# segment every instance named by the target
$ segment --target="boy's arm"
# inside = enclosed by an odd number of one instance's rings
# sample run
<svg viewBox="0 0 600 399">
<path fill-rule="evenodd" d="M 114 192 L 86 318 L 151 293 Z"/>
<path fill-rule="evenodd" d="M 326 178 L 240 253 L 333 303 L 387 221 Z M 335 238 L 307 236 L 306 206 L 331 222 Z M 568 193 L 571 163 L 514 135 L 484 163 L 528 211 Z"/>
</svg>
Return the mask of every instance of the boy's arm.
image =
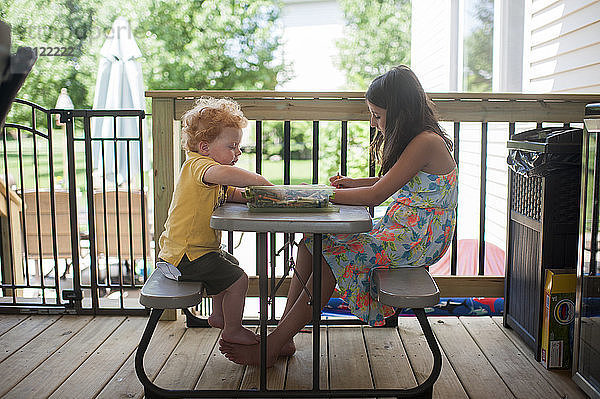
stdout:
<svg viewBox="0 0 600 399">
<path fill-rule="evenodd" d="M 243 189 L 235 187 L 233 187 L 233 191 L 227 198 L 227 202 L 232 202 L 243 203 L 247 202 L 245 198 L 244 198 L 242 194 L 244 191 Z"/>
<path fill-rule="evenodd" d="M 260 175 L 234 166 L 226 165 L 214 165 L 209 167 L 204 174 L 203 179 L 204 183 L 211 184 L 217 184 L 238 187 L 244 187 L 254 185 L 273 185 L 267 179 Z"/>
</svg>

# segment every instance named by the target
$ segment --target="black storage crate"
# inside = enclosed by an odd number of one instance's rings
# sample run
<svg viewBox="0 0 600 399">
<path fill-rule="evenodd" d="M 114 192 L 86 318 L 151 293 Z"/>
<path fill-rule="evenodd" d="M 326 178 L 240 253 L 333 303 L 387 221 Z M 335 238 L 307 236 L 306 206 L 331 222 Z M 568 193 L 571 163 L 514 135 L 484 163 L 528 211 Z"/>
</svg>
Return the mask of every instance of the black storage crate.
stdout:
<svg viewBox="0 0 600 399">
<path fill-rule="evenodd" d="M 507 246 L 505 280 L 505 301 L 504 324 L 514 329 L 534 352 L 538 361 L 540 354 L 543 296 L 545 270 L 549 268 L 575 268 L 577 264 L 582 129 L 564 128 L 532 129 L 514 136 L 508 141 L 510 169 L 508 178 L 509 196 L 508 201 Z"/>
</svg>

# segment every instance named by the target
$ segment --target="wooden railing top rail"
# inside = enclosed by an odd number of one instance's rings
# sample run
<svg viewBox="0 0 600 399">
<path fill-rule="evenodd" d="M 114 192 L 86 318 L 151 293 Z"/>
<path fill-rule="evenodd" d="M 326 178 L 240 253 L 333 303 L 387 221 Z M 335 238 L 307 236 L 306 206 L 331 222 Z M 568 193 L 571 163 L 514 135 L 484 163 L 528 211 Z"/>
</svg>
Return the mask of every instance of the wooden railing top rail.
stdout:
<svg viewBox="0 0 600 399">
<path fill-rule="evenodd" d="M 153 90 L 145 93 L 155 101 L 167 101 L 173 104 L 174 119 L 179 119 L 184 112 L 193 107 L 196 98 L 204 96 L 231 97 L 240 103 L 246 116 L 253 120 L 328 120 L 365 121 L 369 119 L 369 114 L 364 102 L 364 91 L 312 92 L 276 91 L 237 91 L 227 90 L 211 91 Z M 428 93 L 435 103 L 441 120 L 448 121 L 475 122 L 556 122 L 565 123 L 582 121 L 586 104 L 600 101 L 600 94 L 472 93 L 446 92 L 444 93 Z"/>
<path fill-rule="evenodd" d="M 155 98 L 196 98 L 209 95 L 217 97 L 246 98 L 334 98 L 364 99 L 365 91 L 328 91 L 324 92 L 294 91 L 248 90 L 246 91 L 240 90 L 149 90 L 145 92 L 146 97 Z M 553 100 L 585 102 L 594 101 L 600 98 L 600 93 L 594 93 L 566 94 L 556 93 L 490 93 L 486 92 L 482 93 L 476 92 L 427 92 L 428 96 L 433 99 L 460 99 L 491 100 L 495 99 L 508 100 Z"/>
</svg>

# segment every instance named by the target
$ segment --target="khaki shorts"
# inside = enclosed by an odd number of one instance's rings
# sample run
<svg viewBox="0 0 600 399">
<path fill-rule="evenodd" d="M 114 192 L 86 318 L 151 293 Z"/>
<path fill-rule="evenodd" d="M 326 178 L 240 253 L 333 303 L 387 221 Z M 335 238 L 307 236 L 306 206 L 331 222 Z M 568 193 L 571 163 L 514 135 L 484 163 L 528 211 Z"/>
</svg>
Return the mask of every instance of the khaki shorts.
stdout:
<svg viewBox="0 0 600 399">
<path fill-rule="evenodd" d="M 207 295 L 216 295 L 225 290 L 240 278 L 245 272 L 239 266 L 238 260 L 226 251 L 217 251 L 208 253 L 191 262 L 185 254 L 177 267 L 182 275 L 178 277 L 180 281 L 201 281 L 205 286 Z"/>
</svg>

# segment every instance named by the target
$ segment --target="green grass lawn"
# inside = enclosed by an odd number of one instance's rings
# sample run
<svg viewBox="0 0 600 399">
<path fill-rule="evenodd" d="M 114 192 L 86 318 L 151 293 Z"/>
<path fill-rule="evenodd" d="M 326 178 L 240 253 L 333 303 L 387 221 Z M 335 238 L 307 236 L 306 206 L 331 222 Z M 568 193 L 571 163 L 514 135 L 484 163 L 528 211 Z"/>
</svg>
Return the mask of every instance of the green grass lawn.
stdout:
<svg viewBox="0 0 600 399">
<path fill-rule="evenodd" d="M 32 189 L 36 188 L 36 174 L 38 178 L 37 186 L 41 189 L 50 187 L 50 154 L 48 140 L 40 137 L 36 140 L 34 149 L 34 142 L 30 134 L 24 132 L 21 138 L 21 148 L 19 152 L 19 141 L 10 136 L 6 138 L 6 149 L 3 148 L 3 157 L 5 151 L 8 171 L 18 188 Z M 66 148 L 64 134 L 53 134 L 52 162 L 54 183 L 62 186 L 64 180 L 68 178 L 65 174 Z M 85 187 L 85 159 L 80 151 L 76 150 L 76 179 L 78 187 Z M 0 177 L 5 178 L 5 162 L 3 158 L 0 162 Z M 21 155 L 22 162 L 18 162 Z"/>
<path fill-rule="evenodd" d="M 291 160 L 290 172 L 291 178 L 290 184 L 312 183 L 312 160 Z M 262 175 L 274 184 L 283 184 L 284 165 L 283 161 L 272 161 L 267 159 L 263 159 L 262 164 Z M 243 154 L 236 166 L 252 171 L 255 171 L 255 158 L 254 154 Z M 322 184 L 324 182 L 320 179 Z"/>
<path fill-rule="evenodd" d="M 18 141 L 11 138 L 6 140 L 6 157 L 8 165 L 8 170 L 18 188 L 21 188 L 21 173 L 23 177 L 23 186 L 27 189 L 35 189 L 35 175 L 39 177 L 38 184 L 39 188 L 48 188 L 50 183 L 49 152 L 47 139 L 38 138 L 36 145 L 36 151 L 37 157 L 34 157 L 33 139 L 29 136 L 22 138 L 21 156 L 23 161 L 19 163 L 19 150 Z M 63 134 L 56 134 L 53 138 L 53 174 L 55 185 L 64 187 L 65 172 L 64 165 L 66 152 Z M 291 184 L 311 183 L 312 177 L 312 160 L 291 160 Z M 284 165 L 283 161 L 275 161 L 264 158 L 262 164 L 262 174 L 274 184 L 283 184 L 283 171 Z M 76 145 L 76 182 L 80 191 L 85 191 L 86 184 L 85 159 L 83 144 L 79 141 Z M 251 171 L 255 171 L 255 154 L 243 154 L 237 166 Z M 321 170 L 320 177 L 320 183 L 326 183 L 328 176 Z M 0 177 L 4 178 L 4 158 L 0 162 Z"/>
</svg>

